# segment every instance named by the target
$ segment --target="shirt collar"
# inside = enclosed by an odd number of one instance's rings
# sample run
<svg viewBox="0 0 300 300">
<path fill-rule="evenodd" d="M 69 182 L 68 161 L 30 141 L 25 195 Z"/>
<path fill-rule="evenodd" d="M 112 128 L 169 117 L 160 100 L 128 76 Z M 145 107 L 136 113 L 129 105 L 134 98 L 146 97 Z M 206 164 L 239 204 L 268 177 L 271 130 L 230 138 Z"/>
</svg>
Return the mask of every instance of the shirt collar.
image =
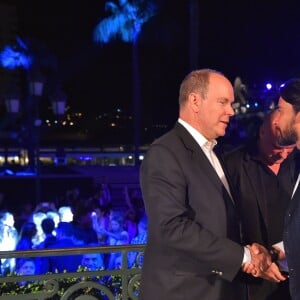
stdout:
<svg viewBox="0 0 300 300">
<path fill-rule="evenodd" d="M 208 150 L 212 150 L 217 143 L 217 142 L 215 139 L 211 141 L 207 140 L 201 133 L 189 124 L 183 120 L 179 118 L 178 121 L 181 125 L 185 127 L 185 129 L 189 132 L 199 145 L 202 149 L 204 147 Z"/>
</svg>

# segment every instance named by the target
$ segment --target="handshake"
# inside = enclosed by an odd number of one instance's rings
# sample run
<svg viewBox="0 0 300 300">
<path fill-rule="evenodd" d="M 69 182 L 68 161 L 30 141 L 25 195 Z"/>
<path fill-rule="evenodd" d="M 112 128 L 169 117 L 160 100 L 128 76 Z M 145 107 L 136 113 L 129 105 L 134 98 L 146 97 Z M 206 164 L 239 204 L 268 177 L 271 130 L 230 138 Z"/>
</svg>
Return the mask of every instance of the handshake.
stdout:
<svg viewBox="0 0 300 300">
<path fill-rule="evenodd" d="M 249 249 L 251 256 L 251 262 L 244 263 L 242 266 L 242 271 L 250 274 L 255 277 L 259 277 L 270 281 L 277 282 L 285 281 L 287 277 L 282 274 L 279 269 L 277 265 L 272 261 L 275 261 L 271 257 L 270 252 L 263 246 L 254 242 L 252 245 L 248 245 L 245 247 Z M 275 260 L 280 259 L 278 260 L 284 259 L 284 256 L 278 248 L 278 253 L 276 250 L 276 256 L 279 256 Z"/>
</svg>

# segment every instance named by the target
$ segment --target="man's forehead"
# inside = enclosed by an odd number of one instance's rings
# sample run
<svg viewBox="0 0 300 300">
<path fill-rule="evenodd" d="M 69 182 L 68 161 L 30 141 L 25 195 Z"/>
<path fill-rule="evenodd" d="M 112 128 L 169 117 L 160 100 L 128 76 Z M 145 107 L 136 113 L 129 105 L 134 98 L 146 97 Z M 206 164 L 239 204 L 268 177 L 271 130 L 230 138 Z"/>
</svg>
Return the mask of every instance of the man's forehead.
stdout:
<svg viewBox="0 0 300 300">
<path fill-rule="evenodd" d="M 280 97 L 278 102 L 278 106 L 282 107 L 283 106 L 291 106 L 292 108 L 292 105 L 284 99 L 285 98 Z"/>
</svg>

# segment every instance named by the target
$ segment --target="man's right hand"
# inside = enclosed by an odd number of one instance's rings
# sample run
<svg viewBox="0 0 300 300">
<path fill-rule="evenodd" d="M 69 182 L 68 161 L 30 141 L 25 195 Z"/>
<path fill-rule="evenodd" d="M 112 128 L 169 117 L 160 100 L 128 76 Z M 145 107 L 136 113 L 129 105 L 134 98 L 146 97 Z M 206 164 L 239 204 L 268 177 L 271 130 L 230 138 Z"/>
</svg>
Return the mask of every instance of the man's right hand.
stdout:
<svg viewBox="0 0 300 300">
<path fill-rule="evenodd" d="M 264 272 L 268 270 L 272 263 L 270 255 L 267 249 L 263 246 L 259 244 L 255 243 L 254 242 L 251 246 L 249 245 L 246 247 L 250 250 L 251 258 L 251 263 L 254 267 L 257 273 L 258 272 Z"/>
<path fill-rule="evenodd" d="M 271 258 L 269 254 L 267 249 L 261 245 L 255 243 L 250 246 L 248 244 L 247 248 L 250 250 L 251 258 L 251 263 L 245 264 L 242 269 L 245 273 L 251 274 L 255 277 L 259 277 L 274 282 L 278 282 L 286 280 L 286 277 L 282 275 L 277 265 L 271 262 Z"/>
</svg>

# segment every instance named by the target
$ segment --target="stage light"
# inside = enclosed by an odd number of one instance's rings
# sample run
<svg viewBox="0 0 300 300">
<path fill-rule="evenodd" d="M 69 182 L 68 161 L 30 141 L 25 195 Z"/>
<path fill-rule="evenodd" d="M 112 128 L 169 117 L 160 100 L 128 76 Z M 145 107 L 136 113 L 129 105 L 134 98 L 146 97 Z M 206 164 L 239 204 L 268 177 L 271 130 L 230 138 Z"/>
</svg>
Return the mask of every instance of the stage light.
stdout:
<svg viewBox="0 0 300 300">
<path fill-rule="evenodd" d="M 267 83 L 266 86 L 267 90 L 271 90 L 272 88 L 272 84 L 271 83 Z"/>
</svg>

